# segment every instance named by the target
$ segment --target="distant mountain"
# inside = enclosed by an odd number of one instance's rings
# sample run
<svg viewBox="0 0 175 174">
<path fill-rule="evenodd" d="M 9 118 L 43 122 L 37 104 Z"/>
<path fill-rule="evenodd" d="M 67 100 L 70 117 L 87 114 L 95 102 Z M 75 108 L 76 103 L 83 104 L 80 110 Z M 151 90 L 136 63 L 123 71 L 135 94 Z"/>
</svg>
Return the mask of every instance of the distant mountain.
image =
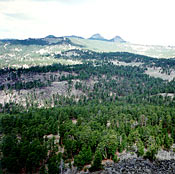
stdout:
<svg viewBox="0 0 175 174">
<path fill-rule="evenodd" d="M 57 38 L 53 35 L 49 35 L 44 38 Z"/>
<path fill-rule="evenodd" d="M 113 38 L 109 40 L 104 38 L 104 37 L 97 33 L 97 34 L 92 35 L 89 39 L 92 40 L 99 40 L 103 41 L 114 42 L 125 43 L 127 42 L 120 37 L 121 36 L 116 36 Z"/>
<path fill-rule="evenodd" d="M 5 39 L 0 39 L 0 41 L 4 41 L 11 40 L 17 40 L 13 38 L 3 38 Z"/>
<path fill-rule="evenodd" d="M 92 40 L 96 40 L 109 41 L 103 37 L 98 33 L 93 35 L 88 39 Z"/>
<path fill-rule="evenodd" d="M 83 37 L 74 35 L 70 35 L 72 36 L 65 36 L 63 37 L 69 38 L 73 38 L 84 39 Z"/>
<path fill-rule="evenodd" d="M 47 45 L 51 46 L 52 45 L 70 45 L 75 46 L 82 47 L 82 46 L 78 44 L 72 43 L 70 39 L 65 37 L 56 37 L 52 35 L 50 35 L 43 38 L 30 38 L 22 40 L 16 39 L 10 39 L 0 40 L 3 43 L 7 43 L 13 45 L 39 45 L 43 46 Z"/>
<path fill-rule="evenodd" d="M 3 43 L 8 43 L 12 45 L 46 45 L 49 43 L 47 42 L 43 39 L 39 38 L 37 39 L 33 38 L 29 38 L 27 39 L 21 40 L 17 39 L 13 39 L 1 40 Z"/>
<path fill-rule="evenodd" d="M 99 34 L 93 34 L 89 39 L 85 39 L 82 37 L 74 35 L 65 36 L 61 37 L 57 37 L 53 35 L 49 35 L 43 38 L 30 38 L 22 40 L 18 39 L 12 39 L 8 38 L 4 39 L 0 39 L 0 46 L 2 45 L 4 46 L 5 44 L 12 45 L 26 45 L 24 46 L 31 45 L 50 46 L 59 45 L 61 49 L 66 50 L 64 49 L 78 48 L 86 49 L 94 51 L 107 52 L 127 52 L 139 54 L 158 58 L 175 58 L 175 46 L 171 46 L 151 45 L 146 45 L 136 44 L 129 42 L 125 41 L 124 39 L 119 36 L 115 36 L 114 38 L 108 40 Z"/>
<path fill-rule="evenodd" d="M 120 36 L 116 36 L 110 40 L 108 41 L 115 42 L 126 43 L 125 39 L 124 41 Z"/>
</svg>

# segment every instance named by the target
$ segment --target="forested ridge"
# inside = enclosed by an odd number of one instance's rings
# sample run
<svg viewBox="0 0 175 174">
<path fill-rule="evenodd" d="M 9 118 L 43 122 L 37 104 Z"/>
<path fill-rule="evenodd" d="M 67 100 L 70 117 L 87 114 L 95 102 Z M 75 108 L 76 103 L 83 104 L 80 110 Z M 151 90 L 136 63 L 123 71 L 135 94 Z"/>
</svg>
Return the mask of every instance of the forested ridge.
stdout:
<svg viewBox="0 0 175 174">
<path fill-rule="evenodd" d="M 156 155 L 160 149 L 170 151 L 175 140 L 175 80 L 167 81 L 157 78 L 151 77 L 144 73 L 148 66 L 158 66 L 168 72 L 168 68 L 173 67 L 174 60 L 149 58 L 145 56 L 136 55 L 128 53 L 95 53 L 83 52 L 78 56 L 72 56 L 72 59 L 79 59 L 84 53 L 83 63 L 78 65 L 67 65 L 55 64 L 48 66 L 13 69 L 11 68 L 0 70 L 0 75 L 2 80 L 0 86 L 1 91 L 14 90 L 18 92 L 22 90 L 49 88 L 55 82 L 66 82 L 66 95 L 56 94 L 52 94 L 47 102 L 47 106 L 40 107 L 29 102 L 25 105 L 20 105 L 14 102 L 6 103 L 0 106 L 0 142 L 2 167 L 4 173 L 49 173 L 53 174 L 60 173 L 67 167 L 77 167 L 79 171 L 83 169 L 91 171 L 95 171 L 103 169 L 102 160 L 107 159 L 112 159 L 116 164 L 119 160 L 119 154 L 125 151 L 131 152 L 135 149 L 138 157 L 142 157 L 152 161 L 156 159 Z M 127 62 L 143 62 L 142 66 L 118 66 L 112 63 L 114 58 Z M 94 62 L 88 60 L 95 55 Z M 71 91 L 77 91 L 76 97 Z"/>
</svg>

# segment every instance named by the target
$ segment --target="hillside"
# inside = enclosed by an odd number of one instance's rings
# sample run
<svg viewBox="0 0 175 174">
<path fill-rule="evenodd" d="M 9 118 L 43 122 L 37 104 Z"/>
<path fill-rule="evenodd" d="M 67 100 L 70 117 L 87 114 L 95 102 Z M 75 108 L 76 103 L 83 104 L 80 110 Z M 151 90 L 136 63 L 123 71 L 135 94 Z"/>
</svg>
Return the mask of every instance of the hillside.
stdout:
<svg viewBox="0 0 175 174">
<path fill-rule="evenodd" d="M 1 41 L 0 50 L 0 59 L 1 63 L 0 76 L 0 157 L 2 164 L 3 173 L 43 173 L 53 174 L 71 172 L 69 173 L 88 172 L 112 173 L 111 171 L 123 173 L 136 172 L 147 173 L 153 172 L 168 173 L 175 173 L 174 167 L 175 153 L 175 68 L 174 47 L 169 48 L 158 46 L 142 46 L 123 42 L 123 43 L 107 41 L 84 39 L 77 36 L 61 37 L 57 37 L 50 35 L 44 38 L 21 40 L 5 40 Z M 171 59 L 167 59 L 168 55 L 172 55 Z M 153 58 L 148 53 L 156 55 Z M 141 52 L 145 54 L 135 54 Z"/>
<path fill-rule="evenodd" d="M 85 39 L 78 36 L 56 37 L 51 35 L 44 38 L 35 39 L 17 40 L 16 39 L 10 40 L 11 39 L 4 40 L 0 40 L 0 68 L 7 67 L 14 67 L 14 68 L 35 66 L 40 65 L 48 65 L 59 62 L 54 58 L 54 54 L 57 54 L 63 51 L 75 49 L 96 51 L 97 52 L 127 52 L 132 53 L 139 54 L 156 58 L 175 58 L 175 47 L 171 46 L 156 46 L 142 45 L 134 44 L 126 42 L 118 36 L 114 38 L 110 41 L 105 39 L 99 40 Z"/>
<path fill-rule="evenodd" d="M 175 48 L 174 46 L 170 46 L 148 45 L 143 45 L 135 44 L 127 42 L 111 42 L 98 40 L 80 39 L 74 38 L 70 38 L 72 42 L 84 46 L 85 49 L 89 49 L 94 51 L 103 52 L 118 52 L 116 51 L 123 52 L 127 52 L 144 55 L 157 58 L 174 58 L 175 56 Z"/>
</svg>

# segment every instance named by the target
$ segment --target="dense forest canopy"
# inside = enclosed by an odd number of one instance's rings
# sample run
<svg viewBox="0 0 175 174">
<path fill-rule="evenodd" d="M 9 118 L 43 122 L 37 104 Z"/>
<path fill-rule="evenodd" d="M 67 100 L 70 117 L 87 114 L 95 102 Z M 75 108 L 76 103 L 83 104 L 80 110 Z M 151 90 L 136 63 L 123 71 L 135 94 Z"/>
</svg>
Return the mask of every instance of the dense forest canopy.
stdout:
<svg viewBox="0 0 175 174">
<path fill-rule="evenodd" d="M 105 159 L 112 159 L 115 163 L 120 160 L 118 154 L 124 151 L 132 152 L 134 147 L 137 155 L 151 160 L 155 160 L 157 152 L 161 149 L 168 150 L 172 148 L 173 143 L 175 140 L 175 80 L 169 81 L 158 78 L 151 77 L 143 72 L 149 67 L 161 67 L 163 71 L 167 73 L 174 69 L 175 59 L 156 59 L 134 54 L 118 52 L 116 53 L 98 53 L 89 51 L 70 50 L 75 54 L 70 56 L 73 59 L 83 59 L 83 63 L 76 65 L 67 65 L 55 64 L 47 66 L 37 66 L 26 69 L 21 68 L 17 69 L 8 68 L 0 70 L 0 75 L 2 80 L 0 84 L 0 91 L 18 91 L 50 88 L 54 82 L 66 82 L 67 87 L 65 96 L 57 93 L 50 95 L 50 100 L 45 102 L 46 106 L 33 105 L 33 101 L 27 102 L 24 106 L 13 102 L 5 103 L 0 105 L 0 125 L 1 157 L 3 171 L 6 173 L 50 173 L 54 174 L 59 173 L 68 165 L 70 168 L 76 166 L 81 171 L 85 166 L 90 164 L 89 171 L 101 170 L 103 167 L 101 162 Z M 143 63 L 140 66 L 127 66 L 117 65 L 112 62 L 114 60 L 122 61 L 126 63 L 137 62 Z M 60 57 L 69 58 L 67 51 L 55 56 L 58 60 Z M 71 91 L 78 91 L 77 96 L 73 95 Z M 40 75 L 38 79 L 34 79 L 34 75 Z M 48 77 L 46 73 L 50 73 Z"/>
</svg>

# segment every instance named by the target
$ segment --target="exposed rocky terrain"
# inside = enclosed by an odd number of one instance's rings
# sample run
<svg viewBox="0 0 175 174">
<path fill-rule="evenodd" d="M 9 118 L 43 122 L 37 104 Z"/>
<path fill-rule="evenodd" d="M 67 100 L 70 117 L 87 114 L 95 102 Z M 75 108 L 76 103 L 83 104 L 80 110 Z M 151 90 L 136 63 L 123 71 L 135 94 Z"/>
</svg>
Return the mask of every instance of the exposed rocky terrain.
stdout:
<svg viewBox="0 0 175 174">
<path fill-rule="evenodd" d="M 73 167 L 72 169 L 66 168 L 66 169 L 62 171 L 62 173 L 69 174 L 75 174 L 77 173 L 82 174 L 86 174 L 90 173 L 95 174 L 175 174 L 175 153 L 173 149 L 175 145 L 173 145 L 171 150 L 170 151 L 160 150 L 156 156 L 156 160 L 155 161 L 151 161 L 140 157 L 139 158 L 135 152 L 124 152 L 119 154 L 120 161 L 117 163 L 115 163 L 111 160 L 103 160 L 102 163 L 104 165 L 104 169 L 100 171 L 94 172 L 84 171 L 78 172 L 77 168 Z"/>
<path fill-rule="evenodd" d="M 131 159 L 127 159 L 123 160 L 118 163 L 107 163 L 103 170 L 95 172 L 92 172 L 92 174 L 174 174 L 175 172 L 175 160 L 167 160 L 157 161 L 151 162 L 151 161 L 140 158 L 135 158 Z M 66 170 L 62 173 L 69 174 L 74 174 L 78 173 L 76 169 L 75 168 L 71 170 L 69 169 Z M 79 172 L 79 174 L 87 174 L 91 172 L 89 172 Z"/>
<path fill-rule="evenodd" d="M 158 161 L 150 162 L 149 160 L 145 160 L 140 158 L 133 158 L 135 159 L 130 159 L 124 160 L 118 163 L 112 165 L 112 166 L 108 164 L 107 166 L 106 166 L 104 171 L 100 172 L 102 174 L 135 174 L 171 174 L 175 173 L 175 160 L 170 160 Z"/>
</svg>

